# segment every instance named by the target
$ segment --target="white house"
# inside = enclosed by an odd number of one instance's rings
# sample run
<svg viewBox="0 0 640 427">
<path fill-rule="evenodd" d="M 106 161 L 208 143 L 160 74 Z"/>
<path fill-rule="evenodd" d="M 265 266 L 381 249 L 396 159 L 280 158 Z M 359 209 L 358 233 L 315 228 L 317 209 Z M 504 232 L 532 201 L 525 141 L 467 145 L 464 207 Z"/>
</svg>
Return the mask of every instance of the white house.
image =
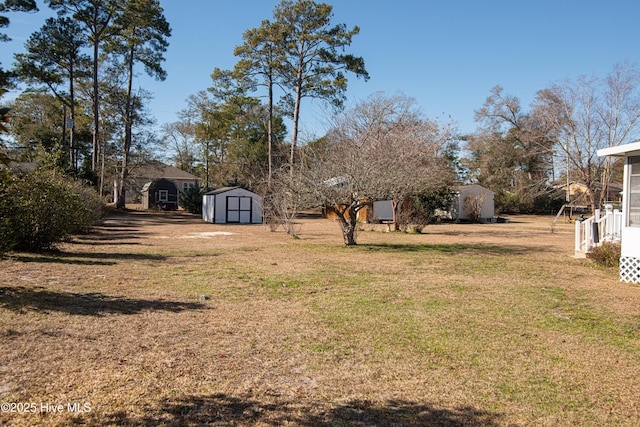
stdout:
<svg viewBox="0 0 640 427">
<path fill-rule="evenodd" d="M 459 220 L 464 220 L 473 219 L 475 213 L 472 211 L 476 210 L 480 220 L 490 220 L 494 218 L 495 212 L 494 198 L 495 193 L 488 189 L 477 184 L 463 185 L 456 188 L 455 189 L 452 213 L 452 219 Z"/>
<path fill-rule="evenodd" d="M 625 158 L 622 200 L 621 252 L 620 265 L 620 280 L 625 282 L 640 283 L 640 141 L 632 143 L 598 150 L 598 156 L 616 156 Z"/>
<path fill-rule="evenodd" d="M 248 190 L 238 187 L 225 187 L 205 193 L 203 197 L 202 216 L 203 220 L 209 222 L 219 224 L 258 224 L 262 223 L 262 210 L 263 202 L 260 196 Z"/>
</svg>

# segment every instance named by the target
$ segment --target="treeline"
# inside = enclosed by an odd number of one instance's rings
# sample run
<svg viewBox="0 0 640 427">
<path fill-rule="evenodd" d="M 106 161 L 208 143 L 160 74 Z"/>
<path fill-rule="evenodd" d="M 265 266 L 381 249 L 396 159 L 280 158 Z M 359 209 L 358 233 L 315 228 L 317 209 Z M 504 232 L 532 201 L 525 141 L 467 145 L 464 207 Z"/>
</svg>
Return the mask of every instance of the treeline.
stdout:
<svg viewBox="0 0 640 427">
<path fill-rule="evenodd" d="M 213 69 L 211 87 L 188 98 L 188 108 L 180 112 L 180 120 L 164 126 L 164 138 L 173 152 L 175 162 L 180 168 L 202 176 L 206 186 L 243 185 L 262 193 L 269 191 L 274 173 L 281 167 L 293 167 L 299 146 L 308 143 L 309 139 L 300 141 L 300 120 L 303 101 L 307 97 L 323 101 L 340 111 L 345 100 L 349 75 L 369 79 L 363 59 L 345 51 L 359 31 L 357 25 L 350 29 L 344 24 L 333 24 L 333 6 L 308 0 L 282 0 L 274 9 L 272 19 L 263 20 L 258 27 L 246 30 L 243 34 L 243 43 L 233 49 L 238 61 L 231 70 Z M 284 125 L 288 118 L 293 128 L 288 131 Z"/>
<path fill-rule="evenodd" d="M 25 52 L 15 55 L 15 67 L 0 72 L 0 90 L 5 91 L 20 82 L 28 88 L 11 104 L 9 137 L 2 140 L 3 161 L 32 162 L 94 186 L 100 195 L 109 192 L 116 181 L 115 205 L 124 206 L 129 171 L 159 147 L 170 154 L 175 166 L 202 177 L 205 187 L 244 185 L 265 196 L 283 216 L 306 204 L 337 204 L 339 195 L 347 204 L 387 197 L 399 202 L 410 196 L 419 206 L 435 206 L 441 203 L 425 201 L 424 195 L 449 194 L 445 189 L 457 183 L 479 183 L 496 193 L 496 209 L 503 212 L 550 212 L 562 205 L 565 192 L 558 189 L 558 182 L 579 181 L 587 187 L 588 201 L 594 209 L 610 197 L 609 186 L 620 179 L 620 166 L 597 157 L 596 150 L 636 140 L 640 110 L 640 74 L 634 64 L 617 64 L 607 76 L 562 81 L 540 90 L 530 106 L 522 106 L 518 98 L 497 85 L 476 112 L 477 128 L 472 134 L 459 134 L 452 123 L 437 123 L 416 113 L 408 123 L 398 114 L 411 103 L 410 98 L 377 94 L 359 103 L 355 109 L 332 117 L 328 133 L 311 139 L 299 136 L 304 98 L 320 99 L 340 112 L 345 102 L 349 76 L 368 79 L 364 59 L 347 51 L 360 28 L 333 22 L 333 6 L 308 0 L 282 0 L 273 10 L 273 16 L 243 33 L 243 42 L 233 50 L 238 60 L 232 70 L 213 69 L 211 86 L 188 97 L 188 107 L 178 113 L 178 121 L 164 125 L 158 136 L 151 129 L 152 120 L 144 106 L 151 95 L 131 85 L 139 67 L 155 78 L 164 79 L 166 74 L 162 66 L 171 31 L 158 0 L 47 0 L 44 4 L 57 12 L 25 43 Z M 330 189 L 326 200 L 290 191 L 293 187 L 311 192 L 316 189 L 299 181 L 314 176 L 308 183 L 333 182 L 341 191 Z M 0 12 L 34 10 L 36 5 L 33 0 L 13 0 L 0 3 Z M 403 165 L 429 166 L 430 186 Z M 416 165 L 403 149 L 423 158 L 423 164 Z M 334 174 L 331 178 L 307 167 L 311 165 Z M 395 185 L 397 189 L 374 187 L 382 182 Z M 275 200 L 274 194 L 286 193 L 290 199 Z M 345 179 L 347 168 L 353 168 L 351 179 Z M 8 26 L 8 20 L 0 18 L 0 26 Z M 422 196 L 414 184 L 423 185 Z M 353 193 L 340 192 L 349 186 Z"/>
<path fill-rule="evenodd" d="M 152 122 L 144 107 L 149 94 L 133 85 L 134 75 L 141 66 L 148 75 L 163 80 L 166 74 L 162 66 L 171 30 L 158 0 L 45 0 L 45 5 L 58 13 L 48 20 L 25 42 L 25 53 L 16 54 L 13 68 L 9 70 L 0 69 L 0 95 L 22 83 L 27 89 L 3 111 L 3 119 L 11 123 L 2 130 L 8 131 L 9 138 L 2 138 L 0 188 L 3 250 L 11 249 L 36 250 L 47 249 L 70 234 L 81 231 L 99 216 L 102 204 L 99 198 L 116 181 L 114 197 L 118 206 L 123 206 L 132 148 L 147 147 L 155 138 L 147 126 Z M 0 3 L 0 27 L 8 27 L 9 21 L 4 12 L 37 12 L 35 0 L 8 0 Z M 2 42 L 8 40 L 7 35 L 1 35 Z"/>
<path fill-rule="evenodd" d="M 119 207 L 124 202 L 127 176 L 136 163 L 144 161 L 161 146 L 172 153 L 175 166 L 203 177 L 206 186 L 219 186 L 229 183 L 268 188 L 273 170 L 295 161 L 295 152 L 299 145 L 300 121 L 303 100 L 307 98 L 321 99 L 338 110 L 345 100 L 349 74 L 368 79 L 362 58 L 346 52 L 359 28 L 333 23 L 333 6 L 308 0 L 299 1 L 283 0 L 274 8 L 273 17 L 244 32 L 242 44 L 233 50 L 239 61 L 231 70 L 214 69 L 212 76 L 212 86 L 188 97 L 188 108 L 178 113 L 179 121 L 163 125 L 162 135 L 152 133 L 145 103 L 150 95 L 142 89 L 134 91 L 131 84 L 136 67 L 142 67 L 149 74 L 162 80 L 165 75 L 162 65 L 171 31 L 157 0 L 120 0 L 107 2 L 92 0 L 47 0 L 44 4 L 59 12 L 25 43 L 25 53 L 15 55 L 15 66 L 10 72 L 12 82 L 25 84 L 28 89 L 10 105 L 12 111 L 11 144 L 6 144 L 15 160 L 53 164 L 71 174 L 92 182 L 101 194 L 108 193 L 114 180 L 118 183 L 115 198 Z M 288 131 L 285 124 L 288 119 L 292 124 Z"/>
<path fill-rule="evenodd" d="M 622 183 L 622 163 L 597 157 L 597 150 L 635 141 L 640 135 L 640 73 L 636 65 L 624 63 L 615 65 L 610 73 L 603 77 L 580 77 L 575 80 L 565 80 L 538 91 L 527 111 L 516 96 L 506 93 L 500 85 L 493 88 L 484 105 L 476 111 L 477 131 L 465 138 L 464 156 L 461 160 L 467 181 L 476 182 L 496 192 L 496 205 L 504 211 L 549 212 L 563 202 L 565 190 L 557 191 L 560 185 L 570 182 L 580 182 L 586 189 L 586 196 L 583 202 L 593 209 L 599 208 L 612 197 L 611 185 Z"/>
<path fill-rule="evenodd" d="M 141 153 L 156 139 L 148 126 L 153 122 L 144 106 L 150 95 L 142 89 L 136 89 L 133 84 L 135 74 L 140 67 L 150 76 L 162 80 L 167 76 L 162 66 L 171 30 L 158 0 L 46 0 L 45 5 L 58 13 L 56 17 L 48 18 L 40 29 L 31 35 L 25 44 L 25 52 L 16 54 L 14 67 L 4 74 L 4 91 L 20 82 L 28 89 L 11 104 L 11 138 L 7 144 L 12 159 L 45 164 L 90 182 L 102 193 L 116 181 L 116 202 L 123 206 L 132 148 Z M 35 1 L 14 0 L 3 3 L 1 10 L 36 11 Z"/>
</svg>

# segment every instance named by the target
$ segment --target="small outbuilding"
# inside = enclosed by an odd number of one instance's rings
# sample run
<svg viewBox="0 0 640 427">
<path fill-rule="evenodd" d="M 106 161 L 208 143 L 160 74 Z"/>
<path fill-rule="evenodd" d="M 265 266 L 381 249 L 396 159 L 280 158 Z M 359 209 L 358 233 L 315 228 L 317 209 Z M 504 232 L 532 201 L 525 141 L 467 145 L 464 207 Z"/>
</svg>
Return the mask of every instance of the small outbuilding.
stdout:
<svg viewBox="0 0 640 427">
<path fill-rule="evenodd" d="M 146 183 L 142 189 L 142 208 L 144 209 L 177 210 L 179 193 L 176 185 L 172 180 L 161 178 Z"/>
<path fill-rule="evenodd" d="M 452 219 L 459 221 L 462 220 L 474 220 L 490 221 L 494 218 L 495 212 L 494 192 L 477 184 L 463 185 L 456 188 L 454 194 L 454 198 L 452 212 Z"/>
<path fill-rule="evenodd" d="M 203 220 L 211 223 L 220 224 L 258 224 L 262 223 L 262 211 L 263 201 L 261 197 L 255 193 L 240 187 L 225 187 L 216 190 L 210 191 L 204 194 L 203 198 L 202 215 Z"/>
</svg>

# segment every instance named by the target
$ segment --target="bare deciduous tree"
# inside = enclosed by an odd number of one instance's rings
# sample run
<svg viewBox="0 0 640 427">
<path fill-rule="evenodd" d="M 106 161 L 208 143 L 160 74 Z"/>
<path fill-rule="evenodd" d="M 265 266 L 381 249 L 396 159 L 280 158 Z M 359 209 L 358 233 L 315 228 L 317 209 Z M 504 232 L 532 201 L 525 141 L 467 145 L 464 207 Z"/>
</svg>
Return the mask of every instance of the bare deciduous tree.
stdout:
<svg viewBox="0 0 640 427">
<path fill-rule="evenodd" d="M 305 149 L 302 161 L 298 163 L 292 175 L 297 187 L 296 191 L 304 196 L 303 206 L 321 206 L 335 213 L 342 230 L 345 245 L 355 245 L 358 212 L 376 200 L 392 200 L 395 207 L 407 194 L 441 187 L 452 178 L 453 172 L 440 153 L 449 135 L 434 122 L 423 118 L 412 99 L 402 95 L 388 96 L 376 94 L 361 102 L 353 109 L 337 117 L 325 140 Z"/>
<path fill-rule="evenodd" d="M 475 194 L 471 195 L 468 195 L 464 198 L 463 203 L 463 208 L 467 215 L 469 220 L 473 222 L 480 222 L 482 218 L 482 208 L 484 204 L 485 198 L 485 194 Z"/>
<path fill-rule="evenodd" d="M 196 172 L 197 144 L 195 141 L 195 126 L 187 117 L 184 120 L 176 122 L 163 124 L 161 128 L 163 141 L 165 147 L 170 153 L 175 166 L 185 171 L 192 173 Z"/>
<path fill-rule="evenodd" d="M 552 129 L 558 150 L 566 156 L 571 174 L 587 186 L 593 210 L 601 205 L 607 197 L 607 187 L 611 177 L 609 161 L 597 157 L 597 150 L 630 142 L 637 138 L 640 124 L 640 73 L 636 67 L 628 64 L 615 65 L 613 71 L 604 79 L 582 77 L 575 82 L 565 81 L 539 92 L 533 107 L 532 115 L 540 122 Z"/>
<path fill-rule="evenodd" d="M 308 199 L 305 195 L 304 191 L 298 176 L 292 174 L 288 167 L 275 170 L 272 177 L 272 186 L 269 192 L 263 199 L 263 217 L 266 224 L 274 231 L 280 226 L 293 238 L 297 238 L 299 230 L 296 221 L 300 208 L 306 204 Z"/>
<path fill-rule="evenodd" d="M 549 179 L 553 172 L 552 156 L 554 140 L 549 137 L 549 131 L 543 122 L 534 120 L 531 115 L 522 109 L 518 98 L 505 92 L 501 86 L 495 86 L 483 106 L 475 112 L 475 119 L 481 125 L 476 132 L 468 137 L 467 146 L 468 157 L 464 161 L 469 169 L 469 179 L 495 191 L 498 199 L 508 199 L 517 200 L 517 205 L 522 207 L 534 205 L 537 198 L 546 195 L 552 189 L 549 185 Z"/>
</svg>

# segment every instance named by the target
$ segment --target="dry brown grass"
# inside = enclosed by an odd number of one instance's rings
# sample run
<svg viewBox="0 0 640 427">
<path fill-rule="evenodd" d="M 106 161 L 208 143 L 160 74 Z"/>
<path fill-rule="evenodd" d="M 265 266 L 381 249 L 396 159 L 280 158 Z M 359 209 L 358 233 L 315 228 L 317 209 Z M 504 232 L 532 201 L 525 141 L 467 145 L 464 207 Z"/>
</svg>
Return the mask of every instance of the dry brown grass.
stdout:
<svg viewBox="0 0 640 427">
<path fill-rule="evenodd" d="M 321 219 L 303 218 L 299 241 L 261 226 L 225 226 L 208 224 L 188 214 L 130 212 L 109 217 L 102 226 L 49 254 L 11 254 L 0 262 L 0 401 L 36 405 L 34 413 L 0 412 L 0 425 L 255 425 L 259 426 L 474 425 L 480 426 L 635 425 L 640 424 L 640 287 L 618 283 L 616 271 L 595 268 L 590 261 L 572 258 L 573 226 L 561 224 L 551 233 L 551 218 L 516 217 L 508 224 L 474 225 L 441 224 L 428 226 L 422 235 L 361 231 L 358 247 L 344 247 L 337 224 Z M 78 402 L 90 412 L 69 412 L 67 405 Z M 54 405 L 63 405 L 61 414 L 50 412 Z"/>
</svg>

